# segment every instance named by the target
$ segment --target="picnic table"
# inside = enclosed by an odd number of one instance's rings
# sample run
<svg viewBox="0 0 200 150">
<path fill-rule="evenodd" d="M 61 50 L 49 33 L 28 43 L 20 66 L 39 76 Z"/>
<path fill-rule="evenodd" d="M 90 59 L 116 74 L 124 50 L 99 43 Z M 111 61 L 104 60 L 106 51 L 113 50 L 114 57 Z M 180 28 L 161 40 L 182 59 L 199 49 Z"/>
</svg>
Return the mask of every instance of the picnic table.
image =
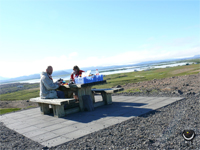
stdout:
<svg viewBox="0 0 200 150">
<path fill-rule="evenodd" d="M 78 92 L 78 96 L 77 94 L 79 101 L 79 105 L 80 111 L 84 111 L 84 107 L 82 97 L 84 95 L 90 95 L 93 101 L 94 104 L 95 102 L 94 95 L 92 91 L 92 86 L 104 84 L 106 83 L 106 80 L 102 80 L 104 81 L 99 81 L 90 83 L 82 84 L 75 84 L 63 85 L 58 88 L 58 90 L 63 91 L 68 98 L 69 96 L 69 92 L 76 91 Z"/>
<path fill-rule="evenodd" d="M 31 102 L 37 102 L 40 107 L 41 113 L 44 114 L 50 114 L 50 110 L 54 109 L 53 110 L 54 117 L 62 117 L 68 114 L 74 113 L 80 111 L 84 111 L 83 96 L 85 95 L 89 95 L 91 98 L 93 102 L 93 106 L 96 107 L 98 107 L 107 104 L 112 104 L 112 98 L 111 94 L 123 90 L 123 88 L 117 88 L 97 89 L 92 89 L 92 86 L 103 84 L 107 83 L 106 82 L 106 80 L 101 81 L 83 84 L 74 84 L 64 85 L 60 86 L 57 90 L 63 91 L 65 93 L 65 97 L 67 98 L 61 99 L 42 99 L 39 97 L 30 99 Z M 104 101 L 101 101 L 95 102 L 95 98 L 94 94 L 96 94 L 97 93 L 101 93 L 103 100 Z M 73 97 L 73 92 L 77 92 L 78 94 L 79 103 L 75 103 L 75 99 Z M 50 104 L 51 106 L 53 108 L 50 108 Z M 66 105 L 66 110 L 65 108 Z"/>
</svg>

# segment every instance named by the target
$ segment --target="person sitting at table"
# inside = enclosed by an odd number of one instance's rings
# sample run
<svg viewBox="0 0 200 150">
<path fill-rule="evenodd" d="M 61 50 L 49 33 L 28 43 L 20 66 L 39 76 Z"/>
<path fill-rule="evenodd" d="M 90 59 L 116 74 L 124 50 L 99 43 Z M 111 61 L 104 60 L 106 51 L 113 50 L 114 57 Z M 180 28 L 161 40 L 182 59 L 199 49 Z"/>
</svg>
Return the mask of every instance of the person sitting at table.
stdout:
<svg viewBox="0 0 200 150">
<path fill-rule="evenodd" d="M 65 96 L 64 92 L 60 91 L 56 91 L 56 89 L 60 87 L 62 81 L 58 81 L 54 82 L 53 81 L 51 74 L 53 73 L 53 68 L 52 66 L 48 66 L 46 70 L 46 72 L 42 72 L 41 74 L 40 85 L 40 97 L 46 99 L 61 98 L 65 98 Z"/>
<path fill-rule="evenodd" d="M 85 71 L 81 70 L 80 70 L 78 66 L 74 66 L 73 69 L 73 71 L 71 75 L 71 79 L 74 80 L 74 77 L 78 77 L 79 76 L 83 74 L 81 73 Z"/>
<path fill-rule="evenodd" d="M 81 71 L 77 65 L 73 67 L 73 71 L 71 75 L 71 79 L 70 80 L 74 81 L 74 78 L 79 76 L 83 74 L 81 73 L 85 71 L 82 70 Z M 75 98 L 77 102 L 78 100 L 78 95 L 77 97 L 78 93 L 76 90 L 73 94 L 74 94 L 74 98 Z"/>
</svg>

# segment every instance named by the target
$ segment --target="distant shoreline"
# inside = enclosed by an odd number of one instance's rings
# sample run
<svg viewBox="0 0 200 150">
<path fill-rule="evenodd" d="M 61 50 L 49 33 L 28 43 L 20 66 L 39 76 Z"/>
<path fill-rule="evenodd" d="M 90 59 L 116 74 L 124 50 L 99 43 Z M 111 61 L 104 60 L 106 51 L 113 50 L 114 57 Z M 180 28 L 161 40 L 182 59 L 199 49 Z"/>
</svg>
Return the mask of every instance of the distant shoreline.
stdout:
<svg viewBox="0 0 200 150">
<path fill-rule="evenodd" d="M 136 66 L 132 65 L 134 66 L 130 67 L 131 66 L 127 67 L 112 68 L 108 69 L 101 69 L 99 70 L 100 74 L 107 75 L 122 73 L 125 73 L 137 71 L 141 71 L 148 70 L 156 68 L 163 68 L 179 66 L 179 65 L 182 66 L 187 64 L 185 63 L 191 64 L 195 62 L 186 62 L 188 61 L 182 62 L 177 62 L 171 61 L 173 62 L 163 63 L 149 64 L 138 66 L 138 65 Z M 38 78 L 36 79 L 22 80 L 7 82 L 2 83 L 0 80 L 0 85 L 10 84 L 17 83 L 39 83 L 40 81 L 40 79 Z M 59 76 L 53 77 L 54 81 L 56 81 L 60 78 L 63 78 L 64 80 L 68 80 L 70 79 L 70 75 L 66 75 L 66 76 L 61 75 Z M 93 69 L 92 73 L 95 74 L 95 72 Z"/>
</svg>

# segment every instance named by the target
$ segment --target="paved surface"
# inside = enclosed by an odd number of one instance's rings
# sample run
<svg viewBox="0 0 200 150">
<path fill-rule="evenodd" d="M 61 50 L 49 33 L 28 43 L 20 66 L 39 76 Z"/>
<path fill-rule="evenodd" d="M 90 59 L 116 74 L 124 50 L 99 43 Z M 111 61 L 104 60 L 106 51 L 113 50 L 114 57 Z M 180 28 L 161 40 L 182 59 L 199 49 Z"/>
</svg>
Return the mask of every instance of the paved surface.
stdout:
<svg viewBox="0 0 200 150">
<path fill-rule="evenodd" d="M 176 97 L 178 98 L 161 97 L 145 97 L 123 96 L 113 96 L 113 105 L 106 105 L 95 108 L 95 110 L 91 112 L 80 112 L 68 115 L 64 118 L 55 118 L 49 115 L 40 115 L 40 109 L 36 108 L 22 111 L 8 114 L 0 116 L 0 121 L 3 122 L 6 126 L 31 139 L 38 142 L 43 145 L 49 147 L 58 145 L 83 136 L 88 134 L 102 129 L 107 127 L 124 121 L 137 116 L 159 108 L 181 99 L 183 98 Z M 96 101 L 100 101 L 102 100 L 100 96 L 95 96 Z"/>
</svg>

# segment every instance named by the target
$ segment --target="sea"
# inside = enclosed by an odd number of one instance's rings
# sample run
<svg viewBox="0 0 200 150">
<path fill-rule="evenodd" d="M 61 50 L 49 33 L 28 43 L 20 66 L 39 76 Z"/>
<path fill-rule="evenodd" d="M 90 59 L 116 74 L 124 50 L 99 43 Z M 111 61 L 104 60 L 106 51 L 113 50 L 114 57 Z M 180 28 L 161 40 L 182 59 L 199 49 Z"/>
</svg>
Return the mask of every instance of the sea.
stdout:
<svg viewBox="0 0 200 150">
<path fill-rule="evenodd" d="M 130 65 L 126 67 L 117 67 L 115 66 L 114 68 L 100 69 L 98 70 L 100 74 L 105 75 L 105 76 L 108 75 L 122 73 L 134 72 L 139 71 L 148 70 L 156 68 L 165 68 L 178 66 L 182 66 L 187 64 L 191 64 L 194 62 L 181 62 L 183 63 L 169 62 L 171 63 L 167 62 L 169 63 L 158 63 L 150 64 L 134 65 Z M 40 81 L 40 79 L 34 79 L 30 80 L 26 80 L 13 82 L 9 82 L 10 85 L 10 83 L 39 83 Z M 65 80 L 69 80 L 70 78 L 70 74 L 66 74 L 68 75 L 62 76 L 53 77 L 53 80 L 56 81 L 61 78 Z M 91 73 L 94 74 L 96 70 L 91 70 Z M 89 70 L 85 70 L 83 71 L 87 71 Z M 8 83 L 4 83 L 4 84 L 8 84 Z"/>
</svg>

